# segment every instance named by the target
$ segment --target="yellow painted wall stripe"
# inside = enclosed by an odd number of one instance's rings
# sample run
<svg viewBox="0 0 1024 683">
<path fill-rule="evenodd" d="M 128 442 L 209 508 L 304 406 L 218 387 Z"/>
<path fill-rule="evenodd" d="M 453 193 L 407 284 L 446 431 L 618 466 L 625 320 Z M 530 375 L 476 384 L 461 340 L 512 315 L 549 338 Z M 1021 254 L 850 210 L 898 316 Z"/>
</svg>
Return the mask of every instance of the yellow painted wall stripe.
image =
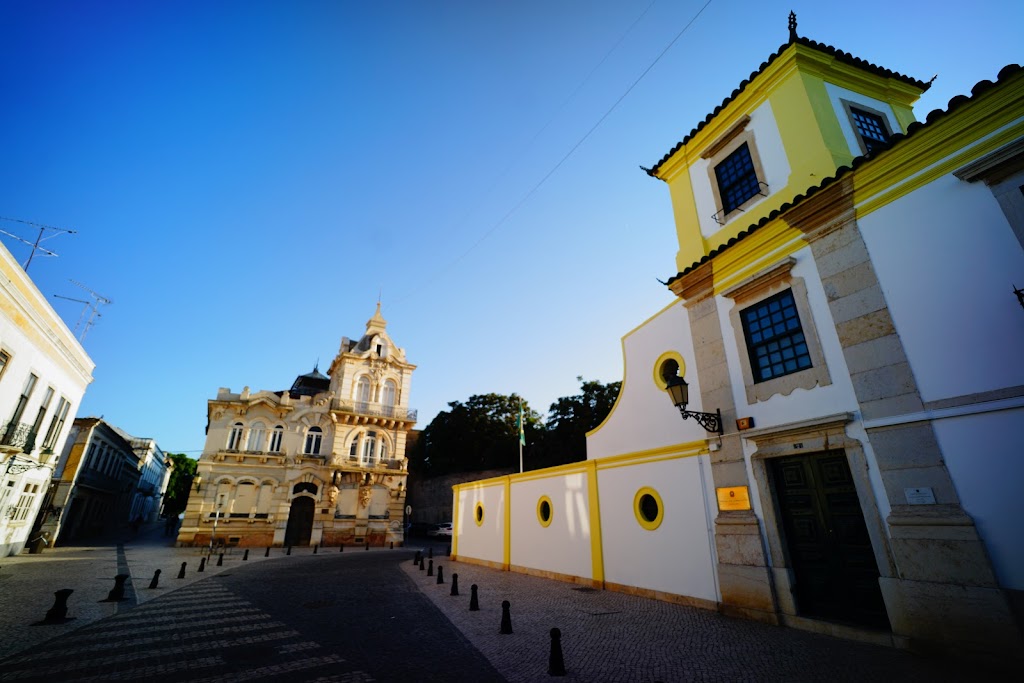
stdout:
<svg viewBox="0 0 1024 683">
<path fill-rule="evenodd" d="M 602 531 L 601 527 L 598 484 L 597 475 L 597 461 L 589 461 L 587 474 L 588 486 L 590 531 L 591 551 L 592 579 L 603 587 L 604 581 L 603 548 Z"/>
<path fill-rule="evenodd" d="M 507 476 L 505 479 L 504 493 L 505 497 L 505 511 L 503 556 L 503 569 L 508 570 L 511 564 L 511 476 Z"/>
</svg>

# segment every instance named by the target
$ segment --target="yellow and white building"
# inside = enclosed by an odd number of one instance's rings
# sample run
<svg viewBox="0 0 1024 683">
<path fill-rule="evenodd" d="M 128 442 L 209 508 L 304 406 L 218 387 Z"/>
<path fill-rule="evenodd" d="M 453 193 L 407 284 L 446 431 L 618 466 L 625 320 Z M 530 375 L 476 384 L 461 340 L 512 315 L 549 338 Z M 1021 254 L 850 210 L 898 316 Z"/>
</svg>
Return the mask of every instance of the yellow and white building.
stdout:
<svg viewBox="0 0 1024 683">
<path fill-rule="evenodd" d="M 1019 654 L 1024 597 L 1024 550 L 1017 521 L 1024 516 L 1020 428 L 1024 421 L 1024 313 L 1011 285 L 1024 282 L 1024 74 L 1014 65 L 917 123 L 912 106 L 928 85 L 797 35 L 793 17 L 788 41 L 647 173 L 668 185 L 678 238 L 677 273 L 666 283 L 678 299 L 623 337 L 624 381 L 617 403 L 605 422 L 589 434 L 587 462 L 454 486 L 456 559 L 666 599 L 762 621 L 901 646 Z M 722 415 L 723 435 L 682 417 L 665 390 L 682 377 L 689 384 L 690 410 Z"/>
<path fill-rule="evenodd" d="M 288 391 L 233 392 L 223 387 L 209 404 L 207 439 L 177 541 L 179 545 L 284 546 L 362 544 L 382 545 L 402 541 L 407 471 L 405 444 L 417 414 L 407 406 L 414 367 L 388 335 L 379 305 L 360 340 L 344 338 L 326 376 L 317 370 L 298 377 Z"/>
</svg>

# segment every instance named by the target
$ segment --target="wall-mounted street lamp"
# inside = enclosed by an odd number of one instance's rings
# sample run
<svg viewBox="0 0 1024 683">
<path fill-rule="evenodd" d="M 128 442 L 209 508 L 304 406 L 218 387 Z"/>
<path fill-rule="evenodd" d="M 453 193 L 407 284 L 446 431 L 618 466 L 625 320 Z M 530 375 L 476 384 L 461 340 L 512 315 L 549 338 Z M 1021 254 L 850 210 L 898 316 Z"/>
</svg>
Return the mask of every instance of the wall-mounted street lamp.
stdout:
<svg viewBox="0 0 1024 683">
<path fill-rule="evenodd" d="M 720 409 L 713 413 L 708 413 L 685 410 L 688 403 L 688 385 L 682 377 L 676 376 L 669 379 L 666 384 L 666 390 L 674 404 L 679 410 L 684 420 L 693 417 L 706 431 L 718 433 L 721 437 L 723 433 L 723 426 Z"/>
<path fill-rule="evenodd" d="M 1014 287 L 1014 293 L 1018 299 L 1021 306 L 1024 307 L 1024 290 Z"/>
</svg>

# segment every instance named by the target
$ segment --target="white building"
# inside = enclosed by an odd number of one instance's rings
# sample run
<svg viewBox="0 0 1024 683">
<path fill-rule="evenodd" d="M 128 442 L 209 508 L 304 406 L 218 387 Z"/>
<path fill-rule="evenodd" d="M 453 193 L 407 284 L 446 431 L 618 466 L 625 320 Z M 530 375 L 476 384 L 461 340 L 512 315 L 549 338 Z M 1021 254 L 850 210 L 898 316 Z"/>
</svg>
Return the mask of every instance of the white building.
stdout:
<svg viewBox="0 0 1024 683">
<path fill-rule="evenodd" d="M 1024 419 L 1024 313 L 1011 285 L 1024 283 L 1024 75 L 1015 65 L 918 123 L 910 107 L 928 85 L 796 35 L 794 18 L 789 41 L 647 173 L 669 185 L 680 248 L 668 287 L 679 299 L 624 336 L 625 374 L 619 400 L 604 423 L 589 434 L 587 462 L 455 486 L 456 558 L 661 598 L 773 623 L 896 645 L 1019 655 L 1024 599 L 1024 552 L 1019 525 L 1024 509 L 1020 429 Z M 706 414 L 682 419 L 666 388 L 689 384 L 689 410 Z"/>
<path fill-rule="evenodd" d="M 56 458 L 55 451 L 64 443 L 87 385 L 92 381 L 93 362 L 23 269 L 4 246 L 0 245 L 0 421 L 0 532 L 0 557 L 18 553 L 25 547 L 41 504 L 47 492 Z"/>
</svg>

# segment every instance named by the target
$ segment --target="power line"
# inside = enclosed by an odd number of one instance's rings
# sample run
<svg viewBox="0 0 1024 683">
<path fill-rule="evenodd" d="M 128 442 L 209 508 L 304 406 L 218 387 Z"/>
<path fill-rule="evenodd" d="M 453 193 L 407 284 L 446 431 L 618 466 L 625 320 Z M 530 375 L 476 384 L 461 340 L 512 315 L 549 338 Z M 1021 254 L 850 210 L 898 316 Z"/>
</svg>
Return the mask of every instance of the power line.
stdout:
<svg viewBox="0 0 1024 683">
<path fill-rule="evenodd" d="M 534 195 L 617 108 L 621 103 L 635 88 L 689 29 L 714 0 L 708 0 L 622 94 L 591 127 L 536 184 L 531 187 L 511 208 L 468 248 L 426 280 L 424 284 L 396 303 L 401 303 L 423 290 L 425 286 L 434 282 L 460 262 L 496 231 Z M 649 6 L 637 21 L 645 15 L 650 8 Z M 618 43 L 611 49 L 613 52 Z M 591 77 L 588 75 L 584 82 Z"/>
</svg>

